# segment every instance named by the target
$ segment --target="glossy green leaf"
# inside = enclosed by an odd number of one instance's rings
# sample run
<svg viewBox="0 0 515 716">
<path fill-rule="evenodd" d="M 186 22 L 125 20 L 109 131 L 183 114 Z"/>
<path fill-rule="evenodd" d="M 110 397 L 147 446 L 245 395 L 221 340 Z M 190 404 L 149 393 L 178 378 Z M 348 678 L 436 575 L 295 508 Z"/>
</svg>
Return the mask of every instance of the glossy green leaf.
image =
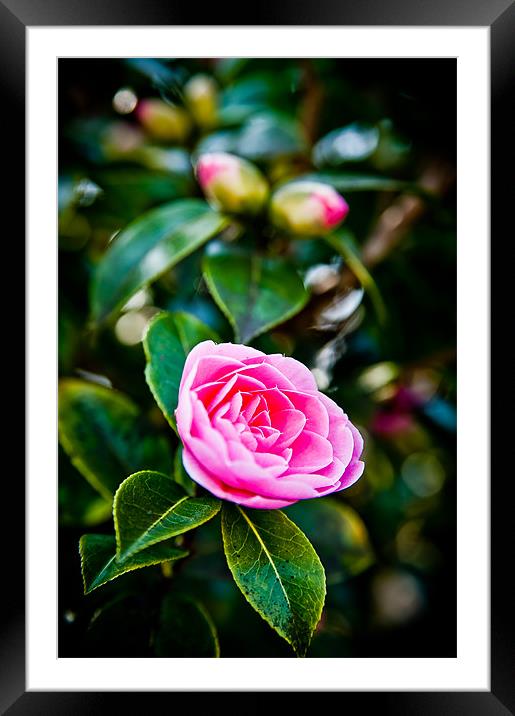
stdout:
<svg viewBox="0 0 515 716">
<path fill-rule="evenodd" d="M 170 593 L 163 599 L 160 618 L 160 623 L 155 640 L 155 652 L 158 657 L 198 657 L 207 658 L 221 656 L 216 628 L 210 616 L 202 604 L 197 601 L 182 595 Z"/>
<path fill-rule="evenodd" d="M 365 191 L 398 191 L 406 189 L 414 189 L 414 186 L 408 182 L 379 175 L 358 173 L 354 172 L 325 171 L 304 175 L 296 178 L 296 181 L 317 181 L 332 185 L 338 192 L 347 193 Z"/>
<path fill-rule="evenodd" d="M 306 534 L 313 543 L 325 567 L 329 583 L 335 583 L 362 572 L 374 562 L 375 557 L 364 522 L 355 510 L 337 499 L 326 497 L 322 499 L 301 501 L 287 508 L 286 513 Z"/>
<path fill-rule="evenodd" d="M 65 379 L 60 382 L 58 416 L 60 442 L 75 466 L 94 488 L 110 501 L 119 484 L 129 475 L 144 468 L 154 469 L 171 474 L 172 456 L 166 439 L 152 432 L 146 424 L 138 407 L 126 396 L 120 392 L 103 386 L 76 379 Z"/>
<path fill-rule="evenodd" d="M 300 276 L 290 261 L 280 258 L 263 258 L 257 255 L 247 255 L 225 250 L 204 257 L 203 274 L 211 294 L 234 328 L 235 337 L 238 342 L 247 343 L 252 339 L 297 314 L 307 303 L 309 296 Z"/>
<path fill-rule="evenodd" d="M 173 472 L 174 480 L 183 487 L 188 495 L 193 496 L 196 494 L 197 484 L 189 476 L 184 467 L 182 458 L 183 450 L 182 445 L 178 445 L 174 458 L 174 467 Z"/>
<path fill-rule="evenodd" d="M 308 647 L 314 630 L 320 619 L 325 597 L 325 578 L 324 569 L 313 547 L 300 529 L 279 510 L 248 510 L 225 502 L 222 512 L 222 529 L 225 553 L 229 567 L 238 586 L 254 609 L 286 640 L 291 644 L 297 655 L 304 656 Z"/>
<path fill-rule="evenodd" d="M 264 111 L 262 112 L 253 112 L 239 132 L 236 143 L 236 153 L 256 162 L 270 161 L 279 157 L 290 156 L 304 152 L 305 144 L 300 123 L 289 116 L 275 111 Z"/>
<path fill-rule="evenodd" d="M 83 477 L 73 466 L 63 449 L 59 446 L 58 465 L 58 490 L 59 524 L 74 527 L 91 527 L 112 519 L 112 500 L 101 496 Z"/>
<path fill-rule="evenodd" d="M 212 497 L 190 497 L 181 486 L 165 475 L 151 471 L 141 471 L 127 478 L 120 486 L 115 496 L 113 509 L 117 546 L 117 554 L 119 558 L 127 558 L 153 545 L 197 527 L 215 516 L 220 508 L 220 501 Z"/>
<path fill-rule="evenodd" d="M 365 122 L 352 122 L 354 123 L 333 130 L 328 134 L 320 139 L 313 148 L 313 160 L 316 166 L 336 166 L 347 163 L 362 162 L 370 157 L 378 147 L 380 134 L 378 126 Z"/>
<path fill-rule="evenodd" d="M 181 312 L 168 313 L 162 312 L 155 316 L 149 325 L 143 342 L 147 363 L 145 373 L 147 382 L 155 399 L 171 426 L 176 429 L 174 413 L 177 406 L 179 385 L 186 357 L 192 348 L 200 342 L 206 340 L 220 341 L 214 331 L 192 315 Z"/>
<path fill-rule="evenodd" d="M 155 545 L 123 560 L 116 557 L 115 549 L 116 545 L 115 538 L 110 535 L 101 535 L 89 534 L 81 537 L 79 545 L 85 594 L 120 576 L 125 573 L 139 568 L 154 565 L 166 561 L 173 561 L 188 556 L 188 551 L 176 547 L 168 542 Z"/>
<path fill-rule="evenodd" d="M 91 299 L 93 320 L 98 323 L 103 321 L 115 310 L 120 307 L 138 290 L 153 281 L 183 258 L 198 248 L 226 225 L 228 220 L 212 209 L 201 199 L 185 199 L 172 202 L 147 212 L 124 228 L 113 241 L 99 263 L 93 281 Z"/>
<path fill-rule="evenodd" d="M 95 212 L 102 216 L 113 215 L 121 220 L 131 221 L 143 212 L 159 204 L 172 201 L 186 196 L 191 187 L 192 182 L 189 177 L 177 172 L 153 171 L 138 168 L 130 169 L 107 169 L 93 173 L 96 183 L 103 189 L 102 200 L 95 208 Z"/>
<path fill-rule="evenodd" d="M 229 129 L 219 130 L 202 138 L 195 149 L 196 156 L 202 153 L 221 151 L 237 154 L 254 162 L 266 162 L 282 157 L 292 156 L 303 152 L 305 148 L 305 142 L 299 122 L 284 114 L 275 112 L 265 111 L 258 105 L 251 103 L 236 105 L 231 105 L 222 109 L 220 118 L 223 125 L 231 125 L 243 123 L 239 129 Z"/>
<path fill-rule="evenodd" d="M 386 316 L 386 309 L 380 292 L 372 276 L 361 260 L 358 247 L 352 234 L 349 230 L 344 228 L 333 232 L 323 238 L 341 255 L 352 272 L 360 282 L 365 290 L 369 295 L 376 314 L 380 322 L 384 323 Z"/>
</svg>

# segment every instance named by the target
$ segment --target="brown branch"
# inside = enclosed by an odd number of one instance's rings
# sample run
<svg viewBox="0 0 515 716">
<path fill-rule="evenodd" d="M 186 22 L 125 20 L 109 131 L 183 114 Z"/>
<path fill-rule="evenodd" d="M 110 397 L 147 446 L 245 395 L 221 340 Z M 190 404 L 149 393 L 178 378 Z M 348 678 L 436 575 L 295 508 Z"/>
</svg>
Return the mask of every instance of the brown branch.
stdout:
<svg viewBox="0 0 515 716">
<path fill-rule="evenodd" d="M 379 216 L 371 232 L 362 247 L 362 261 L 368 268 L 372 268 L 386 259 L 399 244 L 418 220 L 423 216 L 429 205 L 427 198 L 406 192 L 399 195 Z M 344 266 L 337 286 L 334 291 L 312 299 L 309 308 L 300 315 L 304 330 L 317 327 L 321 323 L 320 318 L 324 311 L 339 298 L 360 283 L 350 269 Z M 436 197 L 443 196 L 455 180 L 455 172 L 453 167 L 443 161 L 433 160 L 426 167 L 420 177 L 419 186 L 427 193 Z"/>
<path fill-rule="evenodd" d="M 314 68 L 313 61 L 307 58 L 302 61 L 305 92 L 304 99 L 301 108 L 301 115 L 300 117 L 307 141 L 311 145 L 315 142 L 318 136 L 318 129 L 320 116 L 325 95 L 323 87 L 319 80 Z"/>
<path fill-rule="evenodd" d="M 362 259 L 366 266 L 373 267 L 386 258 L 399 243 L 408 231 L 424 213 L 428 205 L 426 200 L 418 195 L 403 194 L 395 201 L 381 214 L 373 231 L 363 246 Z M 454 180 L 454 173 L 449 166 L 439 162 L 434 162 L 428 166 L 422 175 L 419 184 L 423 190 L 435 196 L 442 196 Z"/>
</svg>

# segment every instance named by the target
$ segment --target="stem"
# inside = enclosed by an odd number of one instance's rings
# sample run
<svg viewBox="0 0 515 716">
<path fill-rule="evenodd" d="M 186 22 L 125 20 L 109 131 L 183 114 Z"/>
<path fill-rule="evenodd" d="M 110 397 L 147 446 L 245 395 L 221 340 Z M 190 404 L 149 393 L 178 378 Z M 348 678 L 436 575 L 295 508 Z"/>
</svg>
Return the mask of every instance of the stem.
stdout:
<svg viewBox="0 0 515 716">
<path fill-rule="evenodd" d="M 303 68 L 303 78 L 306 91 L 301 109 L 301 122 L 303 126 L 308 143 L 311 145 L 317 140 L 320 116 L 325 95 L 323 87 L 315 70 L 314 64 L 312 59 L 307 58 L 300 61 Z"/>
<path fill-rule="evenodd" d="M 404 238 L 415 223 L 423 216 L 429 205 L 428 201 L 423 196 L 406 193 L 399 194 L 379 216 L 362 248 L 361 257 L 363 265 L 368 268 L 372 268 L 386 259 Z M 357 286 L 359 282 L 354 274 L 348 267 L 343 267 L 338 285 L 334 291 L 311 300 L 310 311 L 304 311 L 299 320 L 303 321 L 304 330 L 319 326 L 319 318 L 328 306 L 333 303 L 335 297 Z M 436 197 L 443 196 L 455 181 L 455 169 L 444 161 L 432 160 L 426 167 L 420 177 L 419 184 L 422 189 Z"/>
</svg>

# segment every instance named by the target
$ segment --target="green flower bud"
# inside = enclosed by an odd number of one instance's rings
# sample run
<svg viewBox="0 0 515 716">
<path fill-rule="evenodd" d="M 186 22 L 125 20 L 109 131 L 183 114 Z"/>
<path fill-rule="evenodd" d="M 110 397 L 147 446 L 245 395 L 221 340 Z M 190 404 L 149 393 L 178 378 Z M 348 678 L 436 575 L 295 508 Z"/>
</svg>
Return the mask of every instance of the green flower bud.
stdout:
<svg viewBox="0 0 515 716">
<path fill-rule="evenodd" d="M 187 112 L 182 108 L 168 104 L 161 100 L 156 98 L 142 100 L 138 104 L 135 113 L 142 125 L 149 134 L 160 141 L 168 141 L 181 143 L 185 141 L 191 130 L 191 121 Z"/>
<path fill-rule="evenodd" d="M 198 126 L 204 129 L 208 129 L 216 126 L 217 120 L 217 115 L 218 95 L 216 82 L 210 76 L 199 74 L 191 78 L 187 83 L 184 88 L 185 101 L 194 119 Z"/>
</svg>

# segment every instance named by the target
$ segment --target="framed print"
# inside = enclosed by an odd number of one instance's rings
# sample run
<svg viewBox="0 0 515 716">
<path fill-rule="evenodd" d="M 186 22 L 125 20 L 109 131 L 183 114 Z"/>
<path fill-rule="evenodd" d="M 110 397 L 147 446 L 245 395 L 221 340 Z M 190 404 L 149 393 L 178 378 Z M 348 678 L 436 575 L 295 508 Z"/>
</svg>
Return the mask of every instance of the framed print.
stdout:
<svg viewBox="0 0 515 716">
<path fill-rule="evenodd" d="M 23 540 L 6 554 L 10 593 L 0 645 L 1 707 L 8 713 L 65 713 L 117 706 L 124 691 L 134 710 L 181 691 L 216 700 L 256 692 L 255 709 L 270 692 L 339 692 L 339 697 L 401 712 L 505 713 L 514 706 L 510 680 L 509 600 L 499 581 L 506 582 L 507 498 L 490 465 L 489 327 L 490 206 L 489 131 L 492 137 L 492 237 L 507 206 L 507 185 L 496 177 L 511 139 L 506 108 L 511 95 L 514 13 L 508 2 L 478 8 L 381 6 L 368 16 L 356 7 L 304 9 L 299 22 L 292 7 L 227 24 L 207 14 L 200 25 L 159 3 L 118 5 L 87 12 L 82 4 L 36 6 L 12 0 L 1 5 L 10 180 L 11 210 L 27 217 L 27 480 L 10 486 L 9 505 L 26 503 L 26 565 L 21 558 Z M 26 146 L 26 204 L 23 199 L 22 145 Z"/>
</svg>

